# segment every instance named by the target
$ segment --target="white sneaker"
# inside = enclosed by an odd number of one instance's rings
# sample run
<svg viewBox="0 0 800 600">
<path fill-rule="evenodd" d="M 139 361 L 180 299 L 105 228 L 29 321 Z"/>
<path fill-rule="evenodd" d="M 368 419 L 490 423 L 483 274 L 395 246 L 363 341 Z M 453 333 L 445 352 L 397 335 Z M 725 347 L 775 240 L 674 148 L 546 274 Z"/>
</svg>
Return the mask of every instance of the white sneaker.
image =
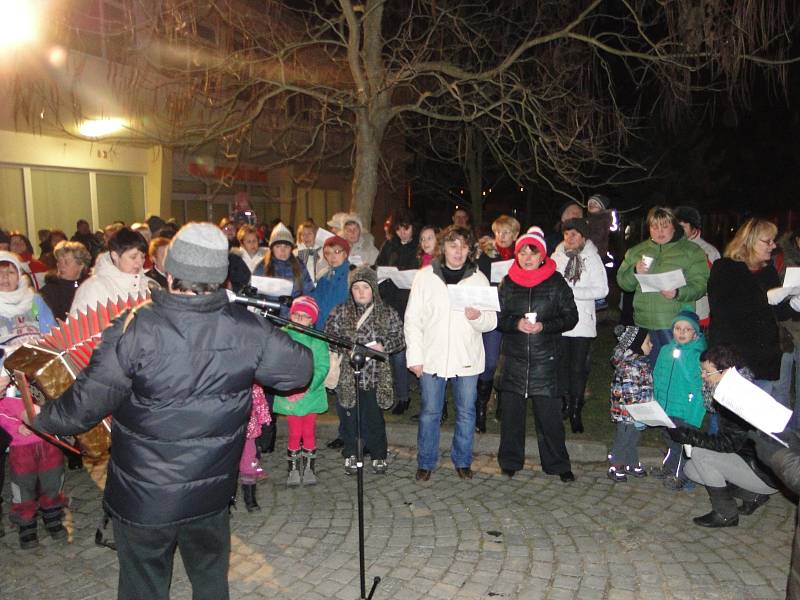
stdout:
<svg viewBox="0 0 800 600">
<path fill-rule="evenodd" d="M 346 475 L 352 475 L 357 473 L 357 456 L 351 456 L 346 458 L 345 459 L 345 463 L 344 467 Z"/>
<path fill-rule="evenodd" d="M 385 474 L 387 470 L 387 463 L 385 459 L 379 459 L 377 460 L 372 460 L 372 468 L 374 473 L 379 474 Z"/>
</svg>

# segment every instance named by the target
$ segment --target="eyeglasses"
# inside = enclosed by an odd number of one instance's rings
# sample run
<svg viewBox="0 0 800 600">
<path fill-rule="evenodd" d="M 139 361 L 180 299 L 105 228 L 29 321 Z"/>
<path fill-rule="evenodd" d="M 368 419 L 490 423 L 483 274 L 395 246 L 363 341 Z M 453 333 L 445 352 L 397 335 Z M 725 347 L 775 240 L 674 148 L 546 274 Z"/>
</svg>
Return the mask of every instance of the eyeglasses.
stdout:
<svg viewBox="0 0 800 600">
<path fill-rule="evenodd" d="M 720 369 L 711 371 L 701 370 L 701 376 L 710 376 L 716 374 L 721 373 L 725 370 L 723 369 Z"/>
<path fill-rule="evenodd" d="M 776 246 L 776 243 L 774 239 L 766 239 L 768 240 L 763 239 L 759 239 L 761 242 L 768 246 Z"/>
</svg>

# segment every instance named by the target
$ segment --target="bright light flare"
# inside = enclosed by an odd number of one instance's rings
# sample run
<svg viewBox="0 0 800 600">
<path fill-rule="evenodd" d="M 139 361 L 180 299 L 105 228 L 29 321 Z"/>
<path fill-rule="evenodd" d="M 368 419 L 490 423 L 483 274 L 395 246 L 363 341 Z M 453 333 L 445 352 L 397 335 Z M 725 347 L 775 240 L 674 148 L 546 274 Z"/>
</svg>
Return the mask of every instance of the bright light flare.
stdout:
<svg viewBox="0 0 800 600">
<path fill-rule="evenodd" d="M 117 118 L 101 118 L 99 119 L 93 119 L 84 121 L 80 126 L 78 130 L 82 136 L 93 138 L 98 138 L 110 135 L 123 129 L 125 125 L 121 119 Z"/>
<path fill-rule="evenodd" d="M 50 50 L 48 55 L 48 59 L 50 63 L 53 67 L 60 68 L 65 64 L 67 56 L 65 49 L 59 46 L 53 46 Z"/>
<path fill-rule="evenodd" d="M 35 41 L 38 37 L 38 15 L 31 0 L 0 0 L 0 51 L 26 45 Z"/>
</svg>

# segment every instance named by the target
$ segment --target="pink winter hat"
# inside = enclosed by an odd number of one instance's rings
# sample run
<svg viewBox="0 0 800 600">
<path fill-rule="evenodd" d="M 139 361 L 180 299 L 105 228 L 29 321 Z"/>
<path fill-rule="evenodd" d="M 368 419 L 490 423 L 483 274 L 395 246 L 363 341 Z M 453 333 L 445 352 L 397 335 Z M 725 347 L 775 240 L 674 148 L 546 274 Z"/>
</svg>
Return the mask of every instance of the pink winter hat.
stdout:
<svg viewBox="0 0 800 600">
<path fill-rule="evenodd" d="M 311 296 L 300 296 L 293 300 L 290 309 L 290 314 L 303 313 L 311 317 L 312 323 L 316 323 L 319 313 L 319 307 L 316 301 Z"/>
<path fill-rule="evenodd" d="M 541 229 L 537 227 L 533 227 L 528 230 L 528 232 L 517 239 L 515 246 L 515 254 L 518 254 L 521 249 L 526 245 L 530 245 L 537 248 L 539 252 L 542 256 L 546 256 L 547 252 L 546 245 Z"/>
</svg>

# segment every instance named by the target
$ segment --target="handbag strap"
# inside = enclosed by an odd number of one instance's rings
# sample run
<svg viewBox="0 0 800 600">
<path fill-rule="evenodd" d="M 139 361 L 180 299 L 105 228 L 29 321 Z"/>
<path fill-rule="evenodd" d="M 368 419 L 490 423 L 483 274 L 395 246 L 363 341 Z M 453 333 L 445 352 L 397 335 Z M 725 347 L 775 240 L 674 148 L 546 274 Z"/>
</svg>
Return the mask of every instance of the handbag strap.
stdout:
<svg viewBox="0 0 800 600">
<path fill-rule="evenodd" d="M 368 318 L 373 310 L 374 306 L 374 303 L 369 306 L 358 320 L 356 324 L 356 332 L 361 327 Z"/>
</svg>

